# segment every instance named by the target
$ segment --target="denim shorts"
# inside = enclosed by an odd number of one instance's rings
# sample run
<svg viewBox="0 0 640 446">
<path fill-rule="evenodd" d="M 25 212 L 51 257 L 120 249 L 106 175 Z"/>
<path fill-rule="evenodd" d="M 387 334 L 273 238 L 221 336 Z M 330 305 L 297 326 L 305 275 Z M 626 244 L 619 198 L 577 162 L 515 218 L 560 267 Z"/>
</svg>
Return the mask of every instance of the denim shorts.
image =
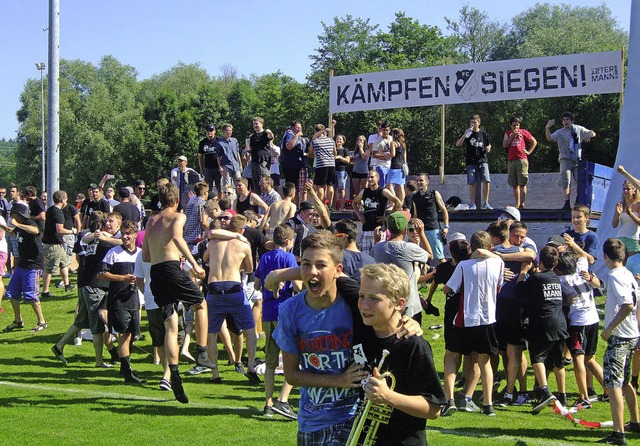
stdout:
<svg viewBox="0 0 640 446">
<path fill-rule="evenodd" d="M 489 168 L 487 163 L 481 163 L 474 165 L 466 165 L 467 177 L 467 184 L 474 184 L 478 182 L 477 181 L 490 183 L 490 177 Z"/>
</svg>

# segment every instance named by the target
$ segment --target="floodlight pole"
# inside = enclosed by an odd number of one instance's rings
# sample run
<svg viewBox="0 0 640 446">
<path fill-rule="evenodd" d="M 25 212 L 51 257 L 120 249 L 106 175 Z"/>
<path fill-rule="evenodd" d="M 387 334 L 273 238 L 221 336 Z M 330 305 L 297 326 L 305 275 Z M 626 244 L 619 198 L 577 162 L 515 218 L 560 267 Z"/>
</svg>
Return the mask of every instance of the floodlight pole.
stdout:
<svg viewBox="0 0 640 446">
<path fill-rule="evenodd" d="M 35 64 L 40 73 L 41 81 L 41 93 L 40 97 L 41 101 L 41 162 L 42 166 L 41 173 L 41 192 L 46 190 L 46 174 L 45 167 L 46 169 L 45 146 L 45 135 L 44 112 L 44 95 L 43 72 L 45 68 L 45 62 L 41 62 Z"/>
<path fill-rule="evenodd" d="M 60 4 L 59 0 L 49 0 L 49 20 L 48 77 L 48 140 L 47 157 L 48 161 L 47 168 L 47 189 L 50 196 L 59 189 L 59 106 L 59 42 L 60 38 L 59 29 L 59 24 Z"/>
</svg>

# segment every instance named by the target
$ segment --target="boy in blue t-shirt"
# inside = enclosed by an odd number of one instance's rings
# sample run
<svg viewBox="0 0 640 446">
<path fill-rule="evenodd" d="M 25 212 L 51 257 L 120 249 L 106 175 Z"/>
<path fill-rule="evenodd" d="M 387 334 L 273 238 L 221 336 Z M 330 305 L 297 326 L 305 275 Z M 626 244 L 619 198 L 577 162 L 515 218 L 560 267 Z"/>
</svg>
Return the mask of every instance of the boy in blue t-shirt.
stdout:
<svg viewBox="0 0 640 446">
<path fill-rule="evenodd" d="M 279 291 L 277 297 L 269 290 L 264 287 L 264 281 L 267 275 L 273 270 L 297 266 L 296 257 L 289 252 L 295 239 L 295 232 L 289 225 L 281 225 L 274 228 L 273 239 L 276 249 L 265 253 L 260 259 L 259 265 L 255 272 L 255 290 L 263 288 L 262 321 L 265 334 L 265 388 L 266 402 L 262 414 L 270 418 L 274 412 L 292 419 L 298 419 L 287 402 L 292 387 L 285 379 L 279 397 L 273 402 L 274 378 L 275 370 L 279 363 L 280 348 L 273 338 L 273 333 L 277 325 L 279 305 L 292 296 L 294 291 L 300 291 L 302 287 L 301 281 L 285 282 L 283 287 Z"/>
<path fill-rule="evenodd" d="M 589 220 L 590 209 L 586 205 L 579 204 L 572 207 L 572 221 L 573 229 L 569 230 L 562 234 L 568 246 L 572 251 L 578 260 L 578 271 L 587 271 L 595 262 L 600 251 L 600 246 L 599 239 L 596 233 L 587 228 Z M 586 264 L 581 259 L 586 257 Z"/>
</svg>

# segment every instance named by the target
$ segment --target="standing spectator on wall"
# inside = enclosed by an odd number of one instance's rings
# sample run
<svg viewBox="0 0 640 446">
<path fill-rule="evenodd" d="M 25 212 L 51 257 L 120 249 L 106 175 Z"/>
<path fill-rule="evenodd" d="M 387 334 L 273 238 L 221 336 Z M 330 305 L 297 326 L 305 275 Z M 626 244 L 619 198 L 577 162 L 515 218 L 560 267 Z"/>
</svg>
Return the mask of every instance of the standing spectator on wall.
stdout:
<svg viewBox="0 0 640 446">
<path fill-rule="evenodd" d="M 219 161 L 223 169 L 221 182 L 222 190 L 218 190 L 218 199 L 222 198 L 224 188 L 228 186 L 235 187 L 235 181 L 241 177 L 241 168 L 239 144 L 236 138 L 232 137 L 234 127 L 230 124 L 226 124 L 222 127 L 223 133 L 223 137 L 218 139 L 216 148 L 217 150 Z"/>
<path fill-rule="evenodd" d="M 481 209 L 492 209 L 488 202 L 490 187 L 490 177 L 487 154 L 491 151 L 491 145 L 485 131 L 480 129 L 481 118 L 478 114 L 471 116 L 469 127 L 455 143 L 458 148 L 465 144 L 466 161 L 467 181 L 469 188 L 470 205 L 469 210 L 476 210 L 476 204 L 475 200 L 476 192 L 476 186 L 479 181 L 482 185 L 482 198 Z"/>
<path fill-rule="evenodd" d="M 304 186 L 308 179 L 307 160 L 305 155 L 306 143 L 303 137 L 302 124 L 297 120 L 293 120 L 290 127 L 285 133 L 282 139 L 281 148 L 281 160 L 282 172 L 285 178 L 285 182 L 290 182 L 297 186 L 299 193 L 295 200 L 296 205 L 302 201 L 306 200 L 306 194 Z"/>
<path fill-rule="evenodd" d="M 503 140 L 503 147 L 508 150 L 508 183 L 513 188 L 515 204 L 516 209 L 523 209 L 526 200 L 528 179 L 528 157 L 537 146 L 537 141 L 528 130 L 520 129 L 521 120 L 514 116 L 509 120 L 510 129 L 505 132 Z"/>
<path fill-rule="evenodd" d="M 391 166 L 391 144 L 393 140 L 390 134 L 391 130 L 389 123 L 385 121 L 381 121 L 378 125 L 378 136 L 373 140 L 375 141 L 369 143 L 370 155 L 370 167 L 375 169 L 378 173 L 379 177 L 379 187 L 385 187 L 389 170 Z"/>
<path fill-rule="evenodd" d="M 217 148 L 218 137 L 216 137 L 216 127 L 212 124 L 208 124 L 205 128 L 206 133 L 206 137 L 199 142 L 198 151 L 198 160 L 200 171 L 206 181 L 209 185 L 210 190 L 215 191 L 219 196 L 221 192 L 221 178 L 223 171 L 219 158 L 219 154 Z"/>
<path fill-rule="evenodd" d="M 253 181 L 253 187 L 257 187 L 258 182 L 263 175 L 270 176 L 271 153 L 270 142 L 273 138 L 273 134 L 268 129 L 264 130 L 264 118 L 257 116 L 253 118 L 252 124 L 255 132 L 250 136 L 248 151 L 251 156 L 250 167 L 251 165 L 251 177 Z"/>
<path fill-rule="evenodd" d="M 201 176 L 193 169 L 187 166 L 188 162 L 186 156 L 182 155 L 177 158 L 177 166 L 171 170 L 171 182 L 179 188 L 179 201 L 184 204 L 189 202 L 189 192 L 193 192 L 194 185 L 201 180 Z"/>
<path fill-rule="evenodd" d="M 589 142 L 591 138 L 596 136 L 595 132 L 579 125 L 574 125 L 574 114 L 565 111 L 562 115 L 562 128 L 550 134 L 550 128 L 556 123 L 555 119 L 549 120 L 545 127 L 545 135 L 548 142 L 554 141 L 558 144 L 559 152 L 560 174 L 559 185 L 562 187 L 563 195 L 565 201 L 562 209 L 567 210 L 571 209 L 570 198 L 570 188 L 572 179 L 577 180 L 578 172 L 577 174 L 578 162 L 580 161 L 582 152 L 581 146 L 582 142 Z"/>
<path fill-rule="evenodd" d="M 387 188 L 394 192 L 401 202 L 404 202 L 405 194 L 404 186 L 406 180 L 406 176 L 402 166 L 407 164 L 407 150 L 404 132 L 401 128 L 395 128 L 392 130 L 391 155 L 391 163 L 387 181 Z"/>
<path fill-rule="evenodd" d="M 354 150 L 353 159 L 354 164 L 352 173 L 353 197 L 358 196 L 361 191 L 367 187 L 367 178 L 369 171 L 369 167 L 368 167 L 370 155 L 370 150 L 367 144 L 367 138 L 363 135 L 359 135 L 356 141 L 356 145 Z"/>
<path fill-rule="evenodd" d="M 345 196 L 345 191 L 348 180 L 348 167 L 351 160 L 348 149 L 343 146 L 346 140 L 345 135 L 338 134 L 335 139 L 336 148 L 335 167 L 335 181 L 337 192 L 335 209 L 340 210 L 343 208 Z"/>
</svg>

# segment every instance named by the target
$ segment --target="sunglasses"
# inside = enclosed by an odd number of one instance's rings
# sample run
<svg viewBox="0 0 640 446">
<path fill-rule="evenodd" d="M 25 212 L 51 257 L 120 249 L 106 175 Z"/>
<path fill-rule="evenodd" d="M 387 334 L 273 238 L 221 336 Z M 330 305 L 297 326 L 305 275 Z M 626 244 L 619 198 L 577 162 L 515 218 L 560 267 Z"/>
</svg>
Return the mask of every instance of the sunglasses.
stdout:
<svg viewBox="0 0 640 446">
<path fill-rule="evenodd" d="M 221 216 L 217 218 L 219 219 L 218 220 L 229 220 L 232 218 L 228 216 Z"/>
<path fill-rule="evenodd" d="M 138 186 L 137 189 L 140 190 L 146 190 L 146 188 L 144 187 Z"/>
</svg>

